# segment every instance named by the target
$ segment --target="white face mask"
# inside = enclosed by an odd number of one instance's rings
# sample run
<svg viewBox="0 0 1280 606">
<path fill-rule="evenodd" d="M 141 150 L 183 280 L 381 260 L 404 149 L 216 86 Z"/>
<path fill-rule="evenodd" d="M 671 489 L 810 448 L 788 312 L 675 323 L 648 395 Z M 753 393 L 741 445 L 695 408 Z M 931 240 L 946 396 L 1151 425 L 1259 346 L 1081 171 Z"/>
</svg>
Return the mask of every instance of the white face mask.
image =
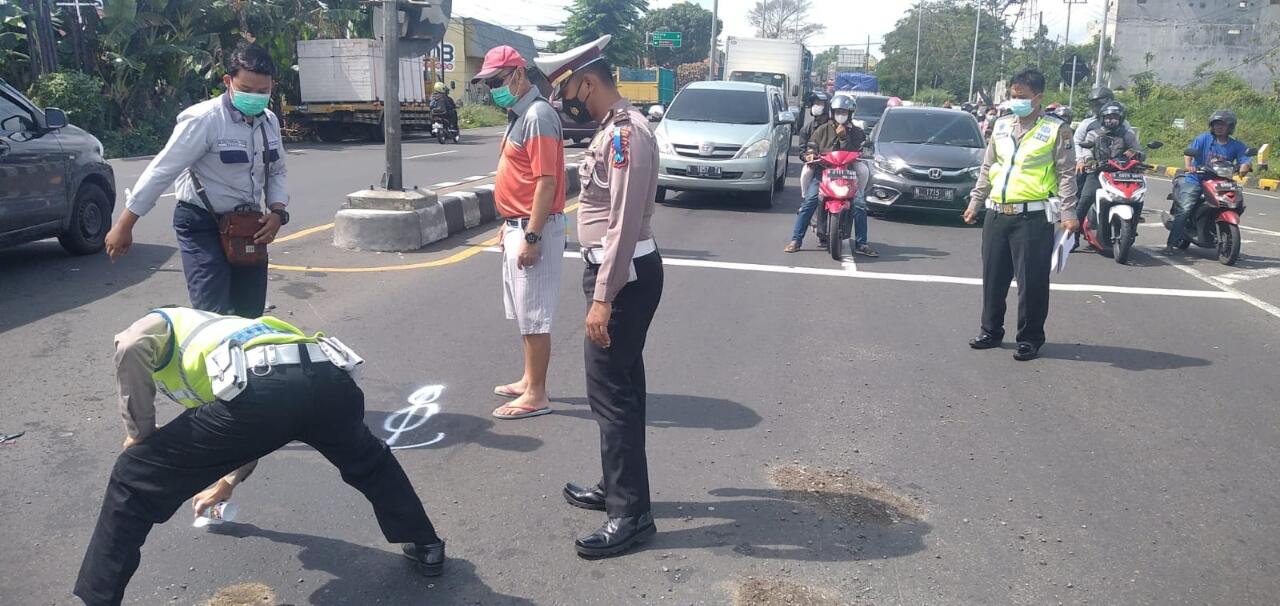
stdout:
<svg viewBox="0 0 1280 606">
<path fill-rule="evenodd" d="M 844 124 L 848 122 L 849 116 L 845 114 L 836 114 L 833 119 L 839 124 Z"/>
<path fill-rule="evenodd" d="M 816 116 L 820 116 L 823 112 L 823 106 L 819 105 L 815 105 L 811 107 L 811 115 Z"/>
</svg>

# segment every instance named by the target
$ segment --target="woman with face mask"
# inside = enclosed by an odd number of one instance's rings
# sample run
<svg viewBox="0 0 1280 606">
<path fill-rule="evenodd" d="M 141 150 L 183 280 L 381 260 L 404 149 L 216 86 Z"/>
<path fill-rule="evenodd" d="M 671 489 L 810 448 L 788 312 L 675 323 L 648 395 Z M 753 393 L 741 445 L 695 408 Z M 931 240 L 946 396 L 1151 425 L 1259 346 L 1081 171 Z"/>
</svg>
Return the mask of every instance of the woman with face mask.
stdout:
<svg viewBox="0 0 1280 606">
<path fill-rule="evenodd" d="M 812 119 L 798 133 L 800 149 L 805 149 L 817 128 L 830 121 L 829 101 L 824 97 L 815 97 L 809 110 Z M 802 192 L 808 191 L 809 183 L 813 176 L 813 172 L 807 163 L 802 168 L 800 179 Z"/>
</svg>

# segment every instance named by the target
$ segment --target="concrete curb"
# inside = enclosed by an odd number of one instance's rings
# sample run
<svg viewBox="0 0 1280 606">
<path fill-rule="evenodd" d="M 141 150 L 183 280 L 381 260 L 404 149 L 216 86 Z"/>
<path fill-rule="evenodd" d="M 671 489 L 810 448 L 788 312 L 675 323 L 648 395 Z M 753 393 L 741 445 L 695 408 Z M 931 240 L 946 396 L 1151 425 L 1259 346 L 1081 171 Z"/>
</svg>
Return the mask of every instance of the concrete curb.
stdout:
<svg viewBox="0 0 1280 606">
<path fill-rule="evenodd" d="M 1245 187 L 1267 191 L 1275 191 L 1280 190 L 1280 179 L 1260 178 L 1250 176 L 1245 177 L 1236 177 L 1235 181 Z M 1148 173 L 1160 175 L 1171 178 L 1175 177 L 1182 167 L 1159 165 L 1155 165 Z"/>
<path fill-rule="evenodd" d="M 349 195 L 343 208 L 336 214 L 333 243 L 336 247 L 353 250 L 385 252 L 400 252 L 416 250 L 456 234 L 494 222 L 500 218 L 497 211 L 493 184 L 484 184 L 467 191 L 452 192 L 438 196 L 432 191 L 411 192 L 379 199 L 380 192 L 361 191 Z M 577 163 L 570 163 L 565 168 L 565 198 L 575 197 L 580 189 Z"/>
</svg>

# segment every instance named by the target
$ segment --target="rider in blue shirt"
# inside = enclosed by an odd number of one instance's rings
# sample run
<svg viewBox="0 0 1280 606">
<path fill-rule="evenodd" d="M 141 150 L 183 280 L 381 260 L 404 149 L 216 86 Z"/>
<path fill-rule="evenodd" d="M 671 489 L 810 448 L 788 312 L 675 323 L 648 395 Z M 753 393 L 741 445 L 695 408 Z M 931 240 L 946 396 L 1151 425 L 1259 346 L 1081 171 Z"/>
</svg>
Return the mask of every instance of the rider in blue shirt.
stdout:
<svg viewBox="0 0 1280 606">
<path fill-rule="evenodd" d="M 1251 160 L 1247 154 L 1248 147 L 1242 142 L 1231 137 L 1234 131 L 1237 121 L 1235 114 L 1229 110 L 1219 110 L 1212 115 L 1209 122 L 1210 132 L 1202 133 L 1188 146 L 1188 151 L 1194 151 L 1195 155 L 1184 156 L 1187 171 L 1175 197 L 1176 209 L 1167 243 L 1170 250 L 1180 250 L 1179 245 L 1185 237 L 1186 223 L 1191 212 L 1202 196 L 1203 190 L 1196 170 L 1207 165 L 1211 160 L 1220 158 L 1238 163 L 1241 177 L 1251 171 Z"/>
</svg>

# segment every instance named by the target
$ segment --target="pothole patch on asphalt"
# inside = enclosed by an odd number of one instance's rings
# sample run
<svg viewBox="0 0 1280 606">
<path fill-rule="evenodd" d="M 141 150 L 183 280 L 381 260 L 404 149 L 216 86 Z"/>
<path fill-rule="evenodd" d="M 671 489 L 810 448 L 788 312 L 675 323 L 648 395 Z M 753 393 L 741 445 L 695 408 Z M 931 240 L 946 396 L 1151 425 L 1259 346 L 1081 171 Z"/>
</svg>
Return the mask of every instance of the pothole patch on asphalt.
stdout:
<svg viewBox="0 0 1280 606">
<path fill-rule="evenodd" d="M 865 523 L 886 525 L 904 522 L 911 523 L 923 521 L 926 513 L 923 504 L 917 499 L 896 493 L 882 484 L 865 480 L 845 471 L 836 471 L 797 465 L 790 465 L 771 469 L 769 479 L 778 488 L 798 493 L 800 498 L 811 502 L 852 523 Z"/>
<path fill-rule="evenodd" d="M 208 601 L 207 606 L 275 606 L 277 602 L 274 592 L 265 584 L 254 582 L 236 584 L 222 588 Z"/>
<path fill-rule="evenodd" d="M 756 579 L 752 578 L 738 583 L 734 591 L 733 606 L 840 606 L 844 603 L 824 591 L 807 586 L 776 579 Z"/>
</svg>

